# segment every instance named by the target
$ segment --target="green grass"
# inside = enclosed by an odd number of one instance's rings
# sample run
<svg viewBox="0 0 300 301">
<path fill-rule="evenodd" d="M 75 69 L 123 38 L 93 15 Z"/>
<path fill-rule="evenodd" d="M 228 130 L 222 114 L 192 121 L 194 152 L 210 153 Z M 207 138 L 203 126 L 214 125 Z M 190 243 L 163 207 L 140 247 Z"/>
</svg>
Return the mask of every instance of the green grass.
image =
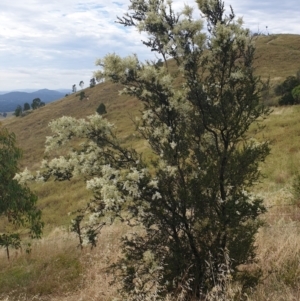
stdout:
<svg viewBox="0 0 300 301">
<path fill-rule="evenodd" d="M 299 117 L 300 111 L 300 106 L 294 106 L 292 107 L 284 107 L 274 108 L 272 114 L 264 122 L 264 128 L 260 133 L 256 134 L 252 131 L 253 136 L 261 140 L 266 140 L 270 141 L 271 149 L 271 154 L 267 157 L 266 162 L 262 164 L 261 168 L 265 176 L 264 184 L 274 184 L 281 188 L 287 184 L 291 184 L 292 179 L 300 169 L 300 121 Z"/>
</svg>

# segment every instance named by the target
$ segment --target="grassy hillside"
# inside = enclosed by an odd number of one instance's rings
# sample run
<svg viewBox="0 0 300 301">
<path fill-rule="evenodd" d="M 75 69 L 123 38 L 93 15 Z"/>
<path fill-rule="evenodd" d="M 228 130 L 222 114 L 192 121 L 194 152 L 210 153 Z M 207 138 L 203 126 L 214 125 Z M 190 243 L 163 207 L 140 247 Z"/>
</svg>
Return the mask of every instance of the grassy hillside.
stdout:
<svg viewBox="0 0 300 301">
<path fill-rule="evenodd" d="M 34 300 L 35 296 L 39 296 L 39 300 L 112 300 L 116 295 L 116 288 L 109 288 L 108 284 L 111 279 L 104 269 L 118 254 L 117 237 L 127 230 L 117 225 L 104 231 L 100 238 L 99 245 L 93 252 L 86 250 L 80 254 L 76 248 L 76 239 L 64 230 L 68 228 L 70 217 L 68 213 L 77 209 L 89 198 L 83 182 L 75 179 L 68 183 L 52 182 L 44 184 L 36 184 L 31 187 L 39 195 L 39 205 L 43 210 L 46 226 L 46 237 L 34 248 L 31 257 L 16 254 L 14 260 L 9 265 L 3 258 L 1 267 L 0 282 L 0 295 L 11 293 L 22 295 L 19 300 Z M 300 225 L 299 201 L 293 198 L 291 192 L 291 182 L 300 169 L 300 106 L 293 107 L 274 108 L 273 113 L 265 122 L 265 128 L 260 134 L 250 130 L 250 135 L 258 139 L 266 139 L 271 141 L 272 149 L 271 154 L 261 167 L 265 176 L 255 189 L 264 199 L 270 211 L 264 216 L 265 224 L 257 237 L 258 255 L 258 262 L 264 274 L 264 281 L 252 295 L 250 300 L 266 300 L 266 294 L 272 300 L 300 300 L 300 238 L 298 234 Z M 3 125 L 16 134 L 18 143 L 25 153 L 20 168 L 27 167 L 32 170 L 36 169 L 44 155 L 44 145 L 45 137 L 50 134 L 47 126 L 50 121 L 65 115 L 81 118 L 94 113 L 101 102 L 105 104 L 108 113 L 106 117 L 117 126 L 118 132 L 125 145 L 134 147 L 146 156 L 150 155 L 146 143 L 133 135 L 134 127 L 131 119 L 138 115 L 142 105 L 134 99 L 117 95 L 121 87 L 110 83 L 104 83 L 84 90 L 89 99 L 81 100 L 74 94 L 41 108 L 22 118 L 12 117 L 2 121 Z M 257 49 L 256 56 L 256 72 L 264 78 L 269 77 L 272 85 L 284 80 L 287 76 L 295 74 L 300 68 L 300 35 L 273 35 L 271 36 L 260 36 L 256 38 Z M 73 253 L 69 259 L 62 255 L 67 252 Z M 45 267 L 43 276 L 39 271 Z M 49 288 L 45 290 L 45 283 L 49 284 Z M 13 296 L 5 300 L 15 300 Z M 69 278 L 70 272 L 74 277 Z M 80 292 L 74 288 L 79 288 Z"/>
<path fill-rule="evenodd" d="M 261 36 L 256 37 L 256 46 L 255 65 L 257 70 L 257 74 L 261 76 L 266 79 L 270 76 L 271 83 L 275 84 L 284 80 L 287 76 L 294 75 L 300 68 L 300 35 L 284 34 L 277 34 L 279 35 Z"/>
<path fill-rule="evenodd" d="M 45 136 L 49 134 L 49 130 L 47 126 L 50 121 L 65 115 L 79 118 L 83 118 L 88 115 L 95 113 L 96 109 L 101 102 L 105 104 L 108 113 L 107 118 L 112 122 L 118 126 L 120 136 L 124 137 L 131 136 L 134 128 L 130 117 L 138 115 L 141 106 L 137 101 L 126 96 L 119 96 L 118 92 L 121 87 L 111 83 L 103 83 L 97 85 L 93 88 L 87 88 L 83 90 L 89 99 L 80 101 L 78 96 L 72 94 L 67 97 L 53 103 L 47 105 L 22 118 L 10 118 L 1 122 L 12 131 L 16 133 L 19 144 L 24 151 L 24 158 L 22 162 L 22 166 L 36 167 L 37 159 L 41 159 L 43 155 L 43 148 Z M 261 76 L 264 80 L 270 77 L 270 81 L 273 86 L 279 82 L 283 81 L 288 75 L 295 75 L 300 68 L 300 35 L 293 35 L 286 34 L 282 35 L 259 36 L 254 38 L 257 47 L 255 61 L 256 74 Z M 175 64 L 170 63 L 171 68 L 175 68 Z"/>
</svg>

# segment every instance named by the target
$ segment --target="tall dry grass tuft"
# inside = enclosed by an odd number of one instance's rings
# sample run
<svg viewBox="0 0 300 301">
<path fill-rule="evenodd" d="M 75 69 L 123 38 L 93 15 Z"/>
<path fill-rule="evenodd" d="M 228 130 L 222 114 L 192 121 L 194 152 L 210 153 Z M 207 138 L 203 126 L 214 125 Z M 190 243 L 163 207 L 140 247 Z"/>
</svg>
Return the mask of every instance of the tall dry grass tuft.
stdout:
<svg viewBox="0 0 300 301">
<path fill-rule="evenodd" d="M 81 256 L 81 261 L 84 267 L 84 272 L 82 276 L 82 287 L 80 291 L 74 293 L 70 292 L 69 295 L 63 298 L 59 297 L 55 297 L 50 301 L 83 301 L 87 300 L 92 301 L 110 301 L 118 297 L 118 285 L 111 286 L 110 284 L 114 279 L 112 274 L 108 270 L 109 266 L 121 255 L 121 250 L 119 246 L 120 237 L 128 231 L 128 228 L 120 224 L 109 227 L 103 229 L 99 237 L 96 248 L 93 249 L 85 248 Z"/>
<path fill-rule="evenodd" d="M 120 249 L 118 246 L 119 239 L 127 230 L 125 226 L 117 225 L 104 229 L 99 237 L 98 245 L 95 249 L 86 248 L 82 251 L 78 248 L 76 236 L 61 229 L 56 229 L 45 238 L 33 246 L 31 254 L 24 254 L 24 252 L 15 252 L 10 263 L 6 260 L 4 252 L 1 254 L 0 277 L 0 301 L 23 301 L 27 300 L 54 301 L 69 301 L 88 300 L 107 301 L 117 297 L 117 286 L 111 287 L 110 283 L 113 279 L 111 274 L 107 270 L 111 263 L 115 261 L 120 254 Z"/>
<path fill-rule="evenodd" d="M 9 300 L 29 300 L 37 296 L 41 297 L 41 301 L 47 295 L 55 293 L 61 293 L 65 291 L 72 290 L 78 286 L 80 282 L 80 276 L 82 272 L 82 266 L 79 260 L 79 252 L 76 251 L 76 246 L 74 242 L 74 237 L 58 229 L 49 236 L 33 244 L 31 252 L 28 254 L 23 250 L 12 252 L 11 260 L 9 261 L 5 258 L 5 254 L 1 252 L 0 275 L 0 295 L 2 299 Z"/>
<path fill-rule="evenodd" d="M 257 246 L 257 261 L 256 266 L 262 270 L 263 275 L 261 282 L 253 293 L 249 296 L 249 300 L 254 301 L 259 301 L 268 300 L 277 301 L 286 300 L 290 301 L 295 300 L 300 300 L 300 209 L 293 201 L 293 196 L 290 189 L 286 187 L 287 188 L 263 194 L 270 211 L 264 215 L 264 225 L 260 230 L 257 236 L 256 242 Z"/>
<path fill-rule="evenodd" d="M 276 223 L 263 228 L 260 232 L 257 239 L 258 249 L 258 264 L 264 272 L 264 278 L 262 282 L 258 287 L 251 297 L 252 301 L 271 300 L 277 301 L 282 300 L 300 300 L 300 242 L 299 235 L 300 225 L 299 221 L 288 221 L 280 218 Z"/>
</svg>

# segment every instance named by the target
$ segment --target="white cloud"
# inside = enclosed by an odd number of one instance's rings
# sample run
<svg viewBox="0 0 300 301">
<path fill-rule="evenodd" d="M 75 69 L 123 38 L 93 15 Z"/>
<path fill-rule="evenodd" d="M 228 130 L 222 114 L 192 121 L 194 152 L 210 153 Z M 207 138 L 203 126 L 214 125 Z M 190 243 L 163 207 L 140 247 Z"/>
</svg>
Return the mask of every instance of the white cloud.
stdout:
<svg viewBox="0 0 300 301">
<path fill-rule="evenodd" d="M 73 0 L 54 0 L 50 1 L 34 0 L 1 0 L 0 5 L 0 91 L 21 88 L 54 88 L 69 87 L 83 79 L 87 83 L 95 69 L 94 62 L 96 58 L 101 57 L 110 52 L 115 52 L 124 56 L 136 52 L 141 59 L 149 58 L 150 53 L 141 43 L 142 36 L 133 28 L 125 28 L 115 22 L 118 16 L 122 16 L 127 10 L 130 0 L 118 0 L 114 1 L 94 0 L 83 1 Z M 245 26 L 250 27 L 252 31 L 266 32 L 266 25 L 269 33 L 300 33 L 300 25 L 298 21 L 298 14 L 300 10 L 299 0 L 280 1 L 276 0 L 272 1 L 266 0 L 259 1 L 239 0 L 233 0 L 225 3 L 227 9 L 231 3 L 237 16 L 244 16 Z M 174 8 L 179 9 L 184 3 L 196 7 L 194 0 L 174 0 Z M 199 11 L 195 10 L 195 16 L 199 16 Z M 26 70 L 26 76 L 21 72 Z"/>
<path fill-rule="evenodd" d="M 263 33 L 269 32 L 270 34 L 283 33 L 289 33 L 300 34 L 300 24 L 297 19 L 300 12 L 300 4 L 299 0 L 290 0 L 286 1 L 278 0 L 262 0 L 260 1 L 256 0 L 252 1 L 242 0 L 231 0 L 230 2 L 237 16 L 242 16 L 246 27 L 248 27 L 255 32 L 259 31 Z M 268 29 L 266 32 L 266 25 Z"/>
</svg>

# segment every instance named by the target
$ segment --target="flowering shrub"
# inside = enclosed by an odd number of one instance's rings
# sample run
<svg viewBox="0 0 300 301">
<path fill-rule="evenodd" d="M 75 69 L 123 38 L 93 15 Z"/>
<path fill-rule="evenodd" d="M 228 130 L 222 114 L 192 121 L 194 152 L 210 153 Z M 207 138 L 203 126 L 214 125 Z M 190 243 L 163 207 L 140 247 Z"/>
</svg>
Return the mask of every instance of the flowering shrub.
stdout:
<svg viewBox="0 0 300 301">
<path fill-rule="evenodd" d="M 260 103 L 260 80 L 253 75 L 252 64 L 255 50 L 249 30 L 243 28 L 241 19 L 235 20 L 234 11 L 225 16 L 223 2 L 216 0 L 197 0 L 198 6 L 208 21 L 208 34 L 202 31 L 202 21 L 192 19 L 192 8 L 186 6 L 178 15 L 172 10 L 171 1 L 155 0 L 131 0 L 130 13 L 119 19 L 120 24 L 137 27 L 139 31 L 148 33 L 148 39 L 142 43 L 162 57 L 164 64 L 149 62 L 141 63 L 136 56 L 122 58 L 115 54 L 109 54 L 96 63 L 102 68 L 94 76 L 120 83 L 124 86 L 123 93 L 136 97 L 145 105 L 141 118 L 137 123 L 138 131 L 148 142 L 156 157 L 148 166 L 140 154 L 121 145 L 114 133 L 114 126 L 97 113 L 84 119 L 64 117 L 50 123 L 54 135 L 46 139 L 46 151 L 65 146 L 69 140 L 76 138 L 84 140 L 80 146 L 71 150 L 66 156 L 43 162 L 43 168 L 40 174 L 45 180 L 52 176 L 59 180 L 69 179 L 75 175 L 82 175 L 86 179 L 87 189 L 93 190 L 94 198 L 81 213 L 74 228 L 79 229 L 84 216 L 89 215 L 88 224 L 80 234 L 80 241 L 84 243 L 84 234 L 94 245 L 97 230 L 117 218 L 140 229 L 123 238 L 124 257 L 114 266 L 123 282 L 123 292 L 128 300 L 162 300 L 168 296 L 189 300 L 206 295 L 221 300 L 225 296 L 228 280 L 235 281 L 241 279 L 238 265 L 251 263 L 255 257 L 254 246 L 254 236 L 259 226 L 258 216 L 265 211 L 262 200 L 251 194 L 250 189 L 259 176 L 258 166 L 269 153 L 268 144 L 247 139 L 247 132 L 250 126 L 270 113 Z M 168 58 L 175 59 L 179 72 L 169 72 Z"/>
</svg>

